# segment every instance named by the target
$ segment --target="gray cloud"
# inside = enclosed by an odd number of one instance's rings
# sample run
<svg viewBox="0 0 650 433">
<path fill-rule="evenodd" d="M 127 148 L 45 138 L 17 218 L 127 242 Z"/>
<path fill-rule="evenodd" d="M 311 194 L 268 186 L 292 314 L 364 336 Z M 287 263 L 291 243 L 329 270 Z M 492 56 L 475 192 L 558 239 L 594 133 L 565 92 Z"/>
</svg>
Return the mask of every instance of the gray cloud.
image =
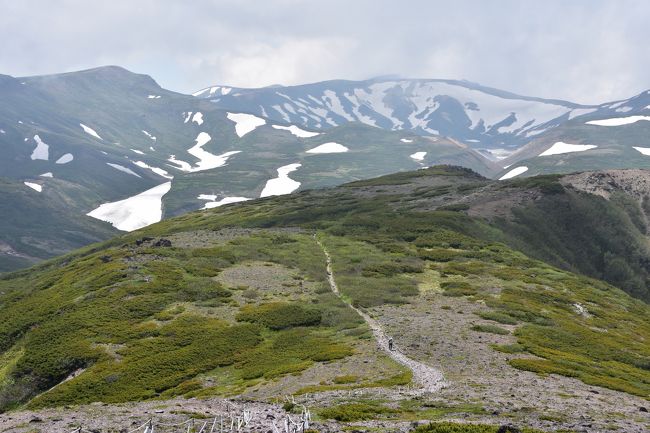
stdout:
<svg viewBox="0 0 650 433">
<path fill-rule="evenodd" d="M 0 0 L 0 72 L 18 76 L 70 71 L 111 63 L 153 76 L 164 87 L 187 93 L 215 83 L 253 87 L 274 84 L 293 84 L 337 78 L 360 79 L 395 73 L 405 77 L 466 79 L 521 94 L 593 103 L 628 97 L 650 87 L 647 71 L 650 67 L 650 3 L 643 0 L 543 0 L 461 0 L 433 1 L 329 0 L 325 2 L 302 0 L 117 0 Z"/>
</svg>

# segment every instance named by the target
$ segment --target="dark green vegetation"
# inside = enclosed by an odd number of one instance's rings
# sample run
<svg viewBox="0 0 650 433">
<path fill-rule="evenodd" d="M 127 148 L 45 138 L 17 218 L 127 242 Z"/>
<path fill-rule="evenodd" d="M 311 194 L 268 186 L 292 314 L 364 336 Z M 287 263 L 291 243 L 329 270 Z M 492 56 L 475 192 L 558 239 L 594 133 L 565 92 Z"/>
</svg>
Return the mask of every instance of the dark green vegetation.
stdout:
<svg viewBox="0 0 650 433">
<path fill-rule="evenodd" d="M 559 198 L 574 203 L 600 203 L 606 209 L 619 209 L 620 202 L 557 187 L 553 178 L 494 184 L 468 170 L 451 167 L 438 167 L 356 183 L 330 190 L 311 191 L 182 216 L 48 262 L 30 270 L 7 275 L 0 282 L 0 349 L 6 369 L 0 370 L 1 395 L 4 408 L 29 400 L 32 407 L 101 400 L 110 402 L 180 395 L 231 395 L 286 374 L 295 374 L 319 363 L 355 356 L 355 342 L 368 337 L 365 325 L 327 288 L 323 255 L 313 235 L 317 235 L 330 252 L 342 296 L 359 307 L 409 303 L 420 290 L 420 281 L 430 281 L 446 295 L 469 297 L 485 304 L 483 319 L 516 327 L 513 333 L 517 343 L 494 348 L 518 355 L 511 358 L 511 366 L 543 374 L 558 374 L 577 378 L 585 382 L 646 397 L 650 394 L 649 306 L 608 283 L 562 270 L 515 250 L 524 237 L 511 228 L 518 209 L 531 205 L 525 200 L 510 202 L 511 216 L 490 214 L 484 204 L 523 194 L 536 197 L 535 203 Z M 251 281 L 276 265 L 286 270 L 288 279 L 276 287 L 270 277 L 259 287 L 227 283 L 232 275 L 244 272 Z M 586 227 L 593 219 L 616 226 L 631 215 L 629 211 L 582 215 Z M 172 248 L 153 247 L 153 241 L 135 247 L 135 240 L 144 236 L 170 238 Z M 355 387 L 358 383 L 335 383 L 339 373 L 321 387 Z M 531 208 L 559 218 L 563 213 L 541 205 Z M 340 413 L 366 414 L 366 407 L 351 407 Z M 404 377 L 386 378 L 385 387 L 404 382 Z M 544 256 L 549 250 L 535 250 L 530 255 Z M 216 383 L 202 380 L 208 375 L 219 378 Z M 567 251 L 578 251 L 580 245 L 567 245 Z M 78 370 L 79 376 L 60 382 Z M 478 330 L 497 329 L 496 323 Z M 449 208 L 457 202 L 468 206 Z"/>
<path fill-rule="evenodd" d="M 315 290 L 324 278 L 323 263 L 319 266 L 309 258 L 320 252 L 309 235 L 262 234 L 238 237 L 226 245 L 209 248 L 155 248 L 149 244 L 138 247 L 131 243 L 84 255 L 76 260 L 62 259 L 41 267 L 39 272 L 23 272 L 1 282 L 2 292 L 0 343 L 8 368 L 0 372 L 0 401 L 5 409 L 45 390 L 51 390 L 31 401 L 30 407 L 97 401 L 117 402 L 200 392 L 204 395 L 227 392 L 229 388 L 210 389 L 195 379 L 197 375 L 228 366 L 234 366 L 236 386 L 246 387 L 261 377 L 267 379 L 303 370 L 313 364 L 342 358 L 353 354 L 344 331 L 359 326 L 359 320 L 328 291 Z M 288 293 L 297 290 L 295 300 L 267 303 L 264 299 L 249 301 L 238 294 L 244 289 L 226 287 L 213 278 L 224 268 L 243 261 L 262 259 L 282 263 L 295 269 L 293 283 L 285 289 Z M 223 314 L 236 313 L 237 321 L 217 317 L 215 308 Z M 84 373 L 71 380 L 59 383 L 76 371 Z M 311 281 L 311 289 L 303 288 L 304 279 Z M 273 249 L 287 242 L 288 250 Z M 314 303 L 317 307 L 304 307 L 303 303 Z"/>
<path fill-rule="evenodd" d="M 485 409 L 479 405 L 473 404 L 449 404 L 419 399 L 401 400 L 398 405 L 394 402 L 363 399 L 352 402 L 347 402 L 325 408 L 318 412 L 318 416 L 325 419 L 330 419 L 345 422 L 352 422 L 376 419 L 388 419 L 397 421 L 432 420 L 436 420 L 446 416 L 451 416 L 459 414 L 471 414 L 478 415 L 486 413 Z"/>
<path fill-rule="evenodd" d="M 512 209 L 512 218 L 500 220 L 496 225 L 503 231 L 507 243 L 528 254 L 560 267 L 604 280 L 621 288 L 636 297 L 650 301 L 650 249 L 646 235 L 649 231 L 648 220 L 650 209 L 647 205 L 650 195 L 640 198 L 626 194 L 623 190 L 614 190 L 609 200 L 571 188 L 563 188 L 558 181 L 560 176 L 542 176 L 542 177 L 512 181 L 506 188 L 538 188 L 543 194 L 538 200 Z"/>
<path fill-rule="evenodd" d="M 518 432 L 527 433 L 541 433 L 541 431 L 532 429 L 524 428 L 522 429 L 514 427 L 508 428 L 507 426 L 500 430 L 500 426 L 495 426 L 480 424 L 465 424 L 445 422 L 438 423 L 433 423 L 416 428 L 412 433 L 495 433 L 499 432 L 506 433 L 514 433 Z"/>
</svg>

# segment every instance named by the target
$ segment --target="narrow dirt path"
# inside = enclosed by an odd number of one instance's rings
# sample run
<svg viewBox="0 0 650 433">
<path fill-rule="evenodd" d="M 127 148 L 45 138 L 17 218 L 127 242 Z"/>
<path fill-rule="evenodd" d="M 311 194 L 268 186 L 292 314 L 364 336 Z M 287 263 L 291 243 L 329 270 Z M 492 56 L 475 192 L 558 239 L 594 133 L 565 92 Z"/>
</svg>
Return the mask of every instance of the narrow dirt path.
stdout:
<svg viewBox="0 0 650 433">
<path fill-rule="evenodd" d="M 396 361 L 412 371 L 414 381 L 419 384 L 424 392 L 436 392 L 446 386 L 442 372 L 430 366 L 410 358 L 396 349 L 390 351 L 388 342 L 389 338 L 381 326 L 377 321 L 361 310 L 348 303 L 343 299 L 337 286 L 332 268 L 332 261 L 329 252 L 320 240 L 314 236 L 318 244 L 322 250 L 326 258 L 326 267 L 328 280 L 331 290 L 351 308 L 357 312 L 365 321 L 372 330 L 378 345 L 383 351 Z"/>
</svg>

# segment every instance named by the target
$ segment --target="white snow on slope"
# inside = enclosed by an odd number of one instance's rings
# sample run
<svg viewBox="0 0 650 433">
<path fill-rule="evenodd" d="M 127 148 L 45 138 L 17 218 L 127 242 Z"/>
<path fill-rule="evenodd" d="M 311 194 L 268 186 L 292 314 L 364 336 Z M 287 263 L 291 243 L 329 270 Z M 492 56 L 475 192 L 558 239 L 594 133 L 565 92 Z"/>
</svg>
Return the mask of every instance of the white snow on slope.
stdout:
<svg viewBox="0 0 650 433">
<path fill-rule="evenodd" d="M 187 162 L 182 160 L 176 159 L 175 155 L 170 155 L 170 158 L 167 160 L 174 164 L 174 165 L 167 164 L 170 166 L 176 169 L 187 172 L 191 172 L 192 170 L 192 165 Z"/>
<path fill-rule="evenodd" d="M 349 149 L 345 146 L 335 142 L 327 142 L 329 143 L 324 143 L 314 148 L 307 150 L 306 153 L 317 154 L 342 153 L 347 152 Z"/>
<path fill-rule="evenodd" d="M 400 139 L 401 142 L 406 143 L 412 143 L 413 141 L 413 139 L 409 139 L 404 138 Z"/>
<path fill-rule="evenodd" d="M 427 152 L 421 151 L 410 155 L 411 158 L 417 161 L 423 161 L 425 156 L 426 156 Z"/>
<path fill-rule="evenodd" d="M 578 109 L 550 102 L 504 98 L 480 90 L 449 83 L 430 81 L 414 81 L 398 80 L 374 83 L 367 86 L 353 88 L 341 93 L 328 90 L 306 96 L 317 103 L 301 109 L 297 99 L 291 101 L 299 114 L 318 117 L 322 124 L 336 125 L 340 120 L 334 120 L 332 113 L 348 121 L 353 120 L 375 126 L 382 122 L 392 129 L 419 128 L 433 134 L 439 132 L 428 126 L 428 119 L 431 114 L 439 109 L 446 96 L 456 99 L 465 109 L 465 113 L 471 121 L 471 128 L 476 128 L 482 123 L 487 130 L 507 119 L 514 120 L 508 125 L 499 127 L 499 132 L 512 132 L 521 135 L 552 120 L 574 111 L 578 114 Z M 410 112 L 402 111 L 398 117 L 395 107 L 386 102 L 395 94 L 402 95 L 408 103 Z M 278 106 L 273 106 L 287 122 L 291 123 L 285 110 Z M 346 105 L 342 104 L 340 100 L 346 100 Z"/>
<path fill-rule="evenodd" d="M 263 125 L 267 122 L 265 120 L 254 115 L 242 113 L 233 113 L 227 112 L 227 118 L 235 123 L 235 129 L 237 134 L 240 138 L 252 131 L 258 127 Z"/>
<path fill-rule="evenodd" d="M 57 164 L 66 164 L 70 162 L 74 159 L 74 157 L 71 153 L 67 153 L 62 156 L 56 161 L 54 162 Z"/>
<path fill-rule="evenodd" d="M 93 129 L 84 124 L 80 123 L 80 125 L 84 131 L 88 134 L 101 140 L 103 140 L 102 139 L 97 132 Z"/>
<path fill-rule="evenodd" d="M 152 134 L 145 130 L 142 130 L 142 131 L 146 136 L 155 141 L 156 139 L 156 137 L 152 135 Z"/>
<path fill-rule="evenodd" d="M 521 166 L 511 170 L 499 179 L 500 180 L 504 180 L 512 178 L 517 176 L 527 171 L 529 167 Z"/>
<path fill-rule="evenodd" d="M 44 173 L 38 176 L 42 177 L 53 178 L 53 173 L 51 172 L 48 172 Z"/>
<path fill-rule="evenodd" d="M 130 169 L 121 165 L 107 162 L 106 164 L 115 169 L 123 172 L 140 178 L 141 176 L 134 172 Z"/>
<path fill-rule="evenodd" d="M 49 145 L 42 141 L 39 135 L 34 135 L 34 139 L 37 144 L 36 148 L 32 151 L 31 158 L 33 160 L 49 160 Z"/>
<path fill-rule="evenodd" d="M 569 118 L 568 119 L 570 120 L 576 117 L 591 113 L 598 110 L 595 108 L 590 108 L 588 109 L 576 109 L 572 110 L 569 114 Z"/>
<path fill-rule="evenodd" d="M 144 152 L 141 151 L 136 149 L 129 149 L 133 152 L 140 155 L 144 155 Z"/>
<path fill-rule="evenodd" d="M 28 182 L 25 181 L 24 184 L 30 188 L 38 192 L 42 192 L 42 185 L 36 183 Z"/>
<path fill-rule="evenodd" d="M 0 134 L 6 134 L 6 131 L 4 129 L 0 129 Z"/>
<path fill-rule="evenodd" d="M 301 138 L 310 138 L 315 136 L 320 135 L 320 133 L 314 132 L 310 132 L 302 129 L 295 125 L 285 126 L 275 125 L 271 125 L 275 129 L 282 130 L 286 130 L 295 136 Z"/>
<path fill-rule="evenodd" d="M 650 148 L 646 147 L 632 147 L 639 152 L 644 155 L 650 156 Z"/>
<path fill-rule="evenodd" d="M 152 172 L 168 179 L 173 179 L 173 176 L 163 169 L 157 167 L 151 166 L 142 161 L 137 161 L 133 163 L 139 167 L 151 170 Z"/>
<path fill-rule="evenodd" d="M 162 198 L 171 188 L 171 182 L 166 182 L 162 184 L 136 195 L 123 200 L 103 204 L 94 210 L 88 213 L 87 215 L 97 219 L 111 223 L 115 227 L 120 230 L 127 231 L 132 231 L 160 221 L 162 217 Z"/>
<path fill-rule="evenodd" d="M 202 146 L 208 143 L 211 139 L 210 135 L 205 132 L 200 132 L 197 137 L 195 145 L 186 152 L 196 157 L 199 161 L 196 167 L 192 167 L 189 163 L 175 158 L 174 154 L 167 160 L 177 165 L 177 169 L 188 172 L 195 172 L 207 170 L 223 166 L 227 162 L 229 157 L 240 152 L 241 151 L 230 151 L 219 155 L 215 155 L 203 149 Z"/>
<path fill-rule="evenodd" d="M 191 112 L 183 112 L 184 119 L 184 123 L 186 123 L 191 119 L 192 115 L 193 112 L 189 111 Z"/>
<path fill-rule="evenodd" d="M 196 112 L 192 118 L 192 122 L 194 122 L 198 124 L 198 125 L 202 125 L 203 123 L 203 114 L 200 112 Z"/>
<path fill-rule="evenodd" d="M 217 195 L 213 194 L 200 194 L 198 197 L 197 195 L 197 199 L 202 200 L 212 201 L 216 201 Z"/>
<path fill-rule="evenodd" d="M 232 90 L 233 89 L 229 87 L 217 86 L 213 86 L 211 87 L 205 88 L 193 93 L 192 95 L 195 96 L 199 96 L 209 92 L 209 96 L 213 96 L 218 90 L 221 96 L 229 94 Z"/>
<path fill-rule="evenodd" d="M 245 197 L 226 197 L 218 201 L 213 201 L 205 203 L 203 209 L 209 209 L 221 206 L 228 204 L 246 201 L 252 199 Z"/>
<path fill-rule="evenodd" d="M 563 142 L 556 142 L 548 149 L 540 154 L 539 156 L 546 156 L 562 154 L 576 152 L 580 152 L 589 150 L 597 147 L 597 145 L 593 145 L 571 144 Z"/>
<path fill-rule="evenodd" d="M 162 97 L 159 95 L 148 95 L 147 98 L 150 99 L 159 99 Z"/>
<path fill-rule="evenodd" d="M 630 124 L 635 123 L 639 121 L 650 121 L 650 116 L 635 115 L 635 116 L 622 117 L 597 120 L 589 121 L 585 123 L 589 125 L 606 126 L 618 126 Z"/>
<path fill-rule="evenodd" d="M 267 181 L 265 186 L 259 197 L 267 197 L 288 194 L 294 191 L 300 187 L 300 183 L 290 178 L 289 179 L 289 174 L 302 166 L 298 162 L 281 167 L 277 169 L 278 177 Z"/>
</svg>

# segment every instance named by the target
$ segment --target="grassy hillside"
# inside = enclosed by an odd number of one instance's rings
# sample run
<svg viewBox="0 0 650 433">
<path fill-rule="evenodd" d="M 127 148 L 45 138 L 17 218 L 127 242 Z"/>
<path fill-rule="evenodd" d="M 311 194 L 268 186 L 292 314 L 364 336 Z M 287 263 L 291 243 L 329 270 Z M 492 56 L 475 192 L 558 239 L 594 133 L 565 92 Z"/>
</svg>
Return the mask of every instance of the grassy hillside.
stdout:
<svg viewBox="0 0 650 433">
<path fill-rule="evenodd" d="M 119 232 L 108 224 L 85 216 L 80 216 L 70 209 L 62 198 L 54 194 L 39 193 L 21 183 L 14 182 L 0 178 L 0 234 L 0 272 L 6 271 L 33 264 L 41 260 L 62 254 L 85 245 L 105 239 Z"/>
<path fill-rule="evenodd" d="M 467 170 L 445 166 L 353 183 L 331 190 L 311 191 L 185 215 L 42 264 L 30 270 L 6 275 L 0 283 L 0 346 L 5 368 L 0 371 L 0 401 L 5 409 L 24 403 L 37 407 L 96 401 L 115 402 L 176 396 L 240 395 L 267 397 L 281 393 L 298 393 L 394 386 L 410 382 L 408 372 L 375 350 L 366 325 L 326 284 L 325 261 L 314 234 L 328 247 L 343 299 L 385 321 L 385 307 L 439 309 L 457 299 L 480 308 L 480 323 L 442 335 L 432 350 L 448 341 L 461 341 L 466 333 L 509 336 L 503 343 L 489 345 L 488 350 L 507 354 L 510 367 L 543 375 L 558 375 L 644 398 L 650 394 L 649 306 L 610 284 L 556 268 L 505 245 L 524 241 L 530 233 L 518 234 L 509 224 L 524 222 L 515 210 L 528 208 L 512 204 L 513 221 L 487 214 L 486 203 L 522 195 L 543 200 L 576 200 L 551 178 L 534 183 L 495 184 Z M 624 217 L 607 213 L 582 216 L 617 226 Z M 540 257 L 552 250 L 530 246 Z M 533 209 L 550 211 L 541 204 Z"/>
</svg>

